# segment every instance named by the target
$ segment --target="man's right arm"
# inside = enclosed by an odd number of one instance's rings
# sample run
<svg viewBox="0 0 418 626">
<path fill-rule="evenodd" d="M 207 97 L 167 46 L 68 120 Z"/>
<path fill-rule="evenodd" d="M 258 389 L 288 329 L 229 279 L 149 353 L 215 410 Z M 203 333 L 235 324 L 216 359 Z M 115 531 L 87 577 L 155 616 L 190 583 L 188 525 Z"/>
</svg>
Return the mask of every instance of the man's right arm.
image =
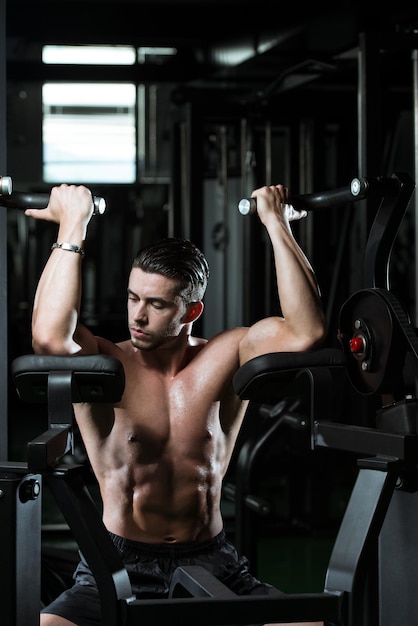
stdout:
<svg viewBox="0 0 418 626">
<path fill-rule="evenodd" d="M 36 354 L 58 354 L 95 353 L 98 351 L 96 339 L 87 329 L 78 323 L 81 297 L 81 272 L 83 255 L 78 252 L 58 247 L 52 250 L 39 281 L 35 295 L 32 319 L 32 345 Z M 72 186 L 63 185 L 52 189 L 47 209 L 28 209 L 25 215 L 38 219 L 55 222 L 59 225 L 58 229 L 57 242 L 70 244 L 78 248 L 83 248 L 87 232 L 87 226 L 93 212 L 91 192 L 83 186 Z"/>
</svg>

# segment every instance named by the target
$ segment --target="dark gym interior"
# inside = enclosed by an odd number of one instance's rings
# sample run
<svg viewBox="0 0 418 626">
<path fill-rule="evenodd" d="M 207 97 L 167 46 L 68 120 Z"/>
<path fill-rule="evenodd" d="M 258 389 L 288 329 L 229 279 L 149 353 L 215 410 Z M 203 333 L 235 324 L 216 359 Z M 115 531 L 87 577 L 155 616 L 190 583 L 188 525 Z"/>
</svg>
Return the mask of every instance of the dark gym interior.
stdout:
<svg viewBox="0 0 418 626">
<path fill-rule="evenodd" d="M 194 331 L 207 337 L 225 328 L 252 323 L 277 311 L 269 246 L 259 223 L 238 213 L 238 201 L 263 184 L 283 183 L 299 196 L 350 188 L 351 181 L 399 180 L 402 189 L 417 180 L 418 120 L 418 7 L 399 1 L 384 9 L 359 2 L 277 3 L 264 0 L 0 0 L 0 177 L 11 177 L 14 191 L 30 194 L 47 194 L 53 184 L 45 179 L 42 88 L 47 83 L 74 85 L 75 90 L 104 83 L 133 85 L 142 98 L 135 103 L 136 128 L 133 180 L 128 183 L 107 179 L 81 181 L 106 200 L 106 212 L 93 222 L 84 267 L 87 290 L 82 308 L 83 319 L 96 333 L 117 341 L 126 338 L 126 275 L 137 248 L 158 238 L 173 235 L 191 238 L 205 253 L 212 269 L 205 312 Z M 330 444 L 319 427 L 316 446 L 312 444 L 312 432 L 282 424 L 270 435 L 249 481 L 256 503 L 250 512 L 237 505 L 238 480 L 245 474 L 237 448 L 225 484 L 224 513 L 227 532 L 249 552 L 258 575 L 289 594 L 322 592 L 332 550 L 359 472 L 358 457 L 373 456 L 372 450 Z M 382 228 L 374 222 L 381 198 L 373 195 L 313 211 L 307 220 L 296 223 L 293 229 L 316 270 L 330 330 L 323 348 L 341 350 L 338 334 L 349 317 L 377 304 L 374 322 L 381 330 L 379 349 L 395 362 L 391 349 L 384 345 L 396 322 L 385 323 L 386 308 L 393 305 L 385 296 L 382 314 L 373 294 L 365 304 L 350 298 L 362 289 L 388 290 L 402 305 L 400 343 L 408 337 L 407 357 L 418 361 L 414 333 L 418 322 L 416 194 L 411 189 L 397 222 L 391 222 L 382 211 Z M 22 211 L 2 205 L 0 192 L 0 370 L 0 463 L 26 462 L 27 443 L 42 433 L 48 420 L 45 405 L 30 406 L 19 398 L 10 373 L 13 359 L 31 353 L 30 316 L 36 284 L 50 250 L 55 230 L 28 220 Z M 347 620 L 325 622 L 339 626 L 418 626 L 418 609 L 412 584 L 418 571 L 418 546 L 412 532 L 418 512 L 415 486 L 399 492 L 372 556 L 372 573 L 359 602 L 362 621 L 355 622 L 349 610 Z M 315 387 L 315 403 L 302 399 L 308 420 L 325 419 L 369 430 L 375 427 L 381 404 L 380 384 L 366 392 L 355 364 L 347 379 L 338 375 L 331 388 Z M 42 493 L 42 539 L 43 565 L 42 594 L 53 594 L 61 576 L 68 581 L 77 555 L 75 539 L 48 489 Z M 44 63 L 41 52 L 45 46 L 124 46 L 147 51 L 131 65 Z M 240 437 L 240 446 L 266 435 L 258 398 L 251 403 Z M 409 403 L 415 398 L 416 374 L 405 367 L 403 392 Z M 0 531 L 11 538 L 19 520 L 0 511 Z M 76 447 L 77 462 L 87 463 L 80 440 Z M 382 570 L 396 561 L 396 581 Z M 104 152 L 113 153 L 112 141 L 104 139 Z M 393 364 L 384 380 L 398 376 Z M 367 247 L 372 231 L 377 251 Z M 88 475 L 90 491 L 96 496 L 94 480 Z M 173 56 L 151 50 L 175 49 Z M 394 528 L 402 538 L 391 543 Z M 406 463 L 414 475 L 417 461 Z M 80 183 L 70 177 L 59 182 Z M 381 252 L 380 237 L 387 240 Z"/>
</svg>

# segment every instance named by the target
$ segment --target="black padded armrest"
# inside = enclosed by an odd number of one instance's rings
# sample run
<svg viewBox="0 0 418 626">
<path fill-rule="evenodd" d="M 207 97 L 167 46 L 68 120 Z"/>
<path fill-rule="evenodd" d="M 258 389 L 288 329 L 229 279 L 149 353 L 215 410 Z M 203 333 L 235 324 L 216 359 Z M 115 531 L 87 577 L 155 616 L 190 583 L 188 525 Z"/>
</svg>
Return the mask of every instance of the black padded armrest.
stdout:
<svg viewBox="0 0 418 626">
<path fill-rule="evenodd" d="M 340 349 L 323 349 L 304 352 L 276 352 L 263 355 L 253 358 L 238 369 L 233 378 L 233 385 L 236 393 L 243 399 L 248 399 L 258 402 L 266 402 L 270 399 L 274 399 L 289 394 L 289 390 L 295 382 L 299 374 L 303 371 L 321 368 L 345 368 L 346 362 L 344 354 Z"/>
<path fill-rule="evenodd" d="M 46 403 L 48 399 L 48 380 L 50 372 L 72 372 L 71 397 L 73 402 L 99 402 L 114 403 L 120 401 L 125 387 L 125 376 L 122 364 L 119 360 L 108 355 L 55 356 L 30 354 L 17 357 L 12 363 L 11 367 L 12 375 L 17 392 L 21 400 L 31 403 Z"/>
</svg>

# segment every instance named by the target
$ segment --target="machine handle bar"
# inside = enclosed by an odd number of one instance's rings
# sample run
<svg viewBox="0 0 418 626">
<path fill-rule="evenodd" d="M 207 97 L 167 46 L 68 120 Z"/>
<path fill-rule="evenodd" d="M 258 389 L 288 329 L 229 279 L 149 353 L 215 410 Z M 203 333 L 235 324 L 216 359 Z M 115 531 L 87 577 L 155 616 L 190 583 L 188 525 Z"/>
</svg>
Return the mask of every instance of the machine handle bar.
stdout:
<svg viewBox="0 0 418 626">
<path fill-rule="evenodd" d="M 26 210 L 27 208 L 38 209 L 42 209 L 46 208 L 49 202 L 49 193 L 35 193 L 13 192 L 8 195 L 0 195 L 0 205 L 9 208 Z M 106 209 L 106 203 L 103 197 L 92 195 L 94 207 L 93 215 L 100 215 L 104 213 Z"/>
<path fill-rule="evenodd" d="M 339 206 L 366 198 L 371 194 L 375 194 L 381 197 L 388 195 L 396 195 L 400 186 L 399 181 L 394 178 L 380 178 L 375 179 L 363 178 L 353 178 L 349 186 L 321 192 L 299 195 L 291 195 L 289 203 L 296 209 L 311 211 Z M 256 198 L 243 198 L 238 205 L 239 212 L 243 215 L 253 214 L 257 210 Z"/>
</svg>

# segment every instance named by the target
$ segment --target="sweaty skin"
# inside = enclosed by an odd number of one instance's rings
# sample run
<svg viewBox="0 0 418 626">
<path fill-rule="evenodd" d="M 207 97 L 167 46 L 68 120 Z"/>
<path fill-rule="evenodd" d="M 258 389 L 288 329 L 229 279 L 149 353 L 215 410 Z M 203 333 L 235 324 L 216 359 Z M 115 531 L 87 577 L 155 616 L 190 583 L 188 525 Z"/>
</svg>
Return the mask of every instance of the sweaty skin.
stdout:
<svg viewBox="0 0 418 626">
<path fill-rule="evenodd" d="M 126 385 L 122 400 L 118 405 L 74 404 L 76 418 L 92 468 L 97 479 L 103 504 L 103 521 L 108 530 L 125 538 L 141 542 L 174 544 L 178 542 L 205 541 L 217 535 L 223 528 L 220 506 L 222 483 L 247 406 L 234 392 L 231 379 L 238 368 L 254 356 L 276 351 L 298 351 L 311 349 L 320 344 L 326 334 L 326 323 L 313 270 L 294 238 L 283 208 L 288 196 L 283 185 L 255 189 L 258 216 L 268 232 L 274 252 L 278 294 L 283 315 L 261 320 L 249 328 L 242 327 L 224 331 L 209 340 L 192 337 L 192 324 L 203 312 L 203 302 L 187 304 L 178 296 L 177 281 L 133 267 L 129 276 L 127 305 L 129 338 L 116 344 L 104 338 L 95 336 L 79 322 L 82 255 L 60 249 L 52 251 L 41 276 L 35 296 L 32 325 L 33 349 L 37 354 L 108 354 L 120 359 L 125 371 Z M 52 189 L 48 207 L 42 210 L 28 209 L 25 215 L 59 224 L 57 242 L 68 242 L 83 247 L 92 213 L 91 193 L 85 187 L 62 185 Z M 59 617 L 43 615 L 41 624 L 71 624 Z"/>
</svg>

